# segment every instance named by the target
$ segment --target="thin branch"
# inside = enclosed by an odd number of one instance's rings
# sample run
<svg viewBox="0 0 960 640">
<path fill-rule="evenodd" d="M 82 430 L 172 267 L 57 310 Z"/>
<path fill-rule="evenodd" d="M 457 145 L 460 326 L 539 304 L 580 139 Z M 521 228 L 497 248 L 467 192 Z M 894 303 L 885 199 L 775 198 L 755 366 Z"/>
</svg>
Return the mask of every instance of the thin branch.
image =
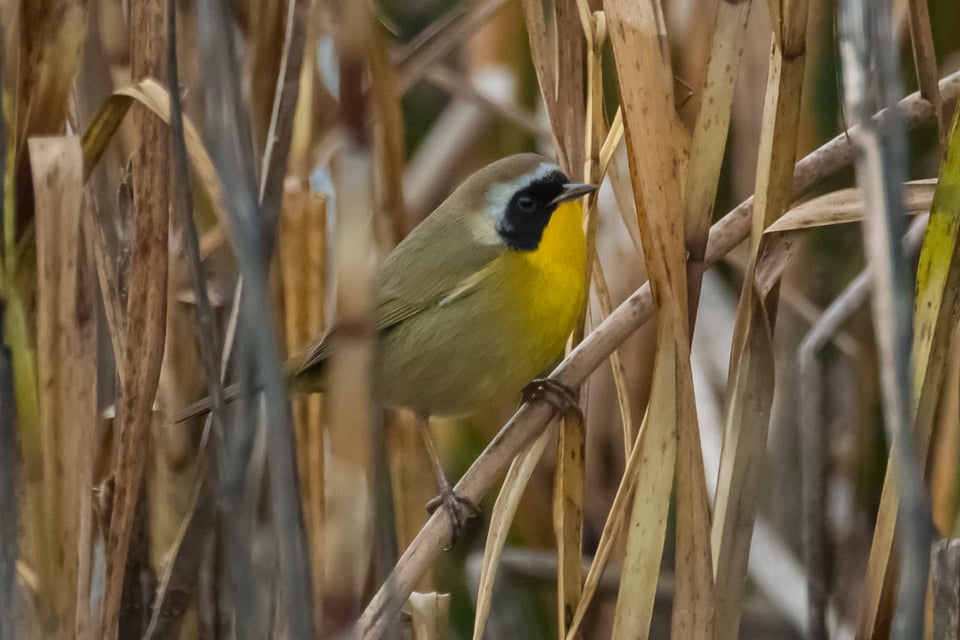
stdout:
<svg viewBox="0 0 960 640">
<path fill-rule="evenodd" d="M 224 393 L 219 373 L 220 352 L 216 338 L 214 320 L 201 261 L 198 234 L 194 218 L 193 199 L 184 130 L 182 104 L 179 87 L 176 29 L 176 0 L 168 0 L 167 13 L 167 66 L 170 103 L 170 127 L 174 175 L 173 180 L 173 207 L 181 212 L 181 227 L 184 255 L 193 285 L 197 322 L 197 334 L 210 402 L 210 419 L 217 442 L 216 451 L 222 456 L 226 452 L 223 423 Z M 181 528 L 175 555 L 159 582 L 149 625 L 145 636 L 150 639 L 163 623 L 165 633 L 159 637 L 176 637 L 185 608 L 179 597 L 174 610 L 169 609 L 171 602 L 166 598 L 170 586 L 182 573 L 195 571 L 197 563 L 184 563 L 180 545 L 188 527 Z M 206 461 L 206 446 L 200 446 L 196 491 L 205 483 L 209 470 Z M 191 507 L 185 520 L 195 524 L 194 511 Z M 189 557 L 198 561 L 201 554 L 197 552 Z M 195 507 L 196 501 L 191 500 L 190 504 Z M 236 603 L 236 593 L 232 599 Z"/>
<path fill-rule="evenodd" d="M 0 514 L 4 514 L 0 521 L 0 638 L 16 638 L 16 564 L 18 553 L 17 467 L 18 453 L 16 413 L 11 353 L 4 340 L 2 323 L 0 323 Z M 12 213 L 6 211 L 7 163 L 6 114 L 0 104 L 0 228 L 3 228 L 5 215 Z M 4 37 L 0 29 L 0 87 L 3 87 L 4 54 Z M 3 300 L 0 296 L 0 313 L 3 309 Z"/>
<path fill-rule="evenodd" d="M 800 343 L 797 353 L 800 382 L 800 429 L 801 439 L 803 510 L 802 518 L 804 557 L 807 573 L 808 609 L 807 613 L 808 639 L 827 639 L 826 613 L 829 602 L 829 581 L 830 569 L 827 551 L 826 524 L 826 500 L 829 452 L 827 427 L 828 419 L 824 406 L 826 372 L 820 357 L 821 350 L 832 341 L 850 317 L 862 308 L 871 294 L 873 283 L 868 270 L 864 270 L 846 287 L 824 311 Z M 921 216 L 914 221 L 903 241 L 905 254 L 912 257 L 919 251 L 929 216 Z"/>
<path fill-rule="evenodd" d="M 270 500 L 273 527 L 277 540 L 280 583 L 290 637 L 303 640 L 313 637 L 311 608 L 313 603 L 300 494 L 293 451 L 293 432 L 273 318 L 268 304 L 267 259 L 263 244 L 263 230 L 246 126 L 247 118 L 243 108 L 233 40 L 224 6 L 215 0 L 203 0 L 198 7 L 201 58 L 205 73 L 208 138 L 214 160 L 225 189 L 237 256 L 246 291 L 242 304 L 242 330 L 250 345 L 251 362 L 265 391 L 267 414 L 267 446 Z M 221 494 L 221 502 L 227 501 L 227 508 L 242 508 L 245 493 L 241 490 L 237 495 Z"/>
<path fill-rule="evenodd" d="M 406 550 L 395 568 L 358 620 L 356 631 L 360 638 L 377 638 L 393 622 L 419 578 L 449 543 L 451 531 L 448 519 L 442 513 L 435 513 Z M 550 376 L 569 386 L 578 386 L 629 336 L 652 317 L 654 309 L 649 284 L 646 283 L 631 295 L 603 322 L 578 345 Z M 553 409 L 541 403 L 524 403 L 471 466 L 454 488 L 458 495 L 476 501 L 486 493 L 514 457 L 541 432 L 553 414 Z M 844 132 L 798 162 L 794 172 L 794 198 L 801 197 L 822 180 L 849 166 L 854 161 L 854 150 Z M 753 197 L 750 197 L 712 226 L 703 263 L 704 268 L 714 263 L 746 238 L 750 231 Z M 898 103 L 910 127 L 929 122 L 934 116 L 933 107 L 915 92 Z M 940 87 L 946 101 L 960 95 L 960 71 L 941 80 Z M 874 119 L 882 122 L 888 114 L 881 112 Z"/>
<path fill-rule="evenodd" d="M 294 120 L 300 87 L 300 79 L 306 41 L 306 33 L 312 7 L 312 0 L 289 0 L 287 8 L 287 20 L 284 43 L 277 81 L 276 98 L 274 102 L 263 159 L 263 171 L 259 190 L 261 213 L 263 217 L 265 254 L 269 256 L 272 252 L 276 236 L 282 195 L 294 125 Z"/>
<path fill-rule="evenodd" d="M 932 527 L 930 509 L 912 430 L 913 409 L 911 371 L 913 287 L 900 243 L 903 226 L 903 182 L 906 171 L 906 133 L 898 108 L 891 109 L 891 117 L 881 124 L 869 119 L 872 109 L 893 104 L 901 86 L 889 3 L 847 0 L 840 4 L 840 45 L 844 84 L 844 101 L 854 120 L 863 123 L 850 137 L 858 149 L 856 172 L 870 214 L 864 219 L 863 237 L 872 277 L 876 286 L 871 305 L 879 360 L 880 389 L 886 425 L 903 507 L 896 512 L 900 556 L 898 593 L 892 632 L 894 640 L 922 638 Z"/>
</svg>

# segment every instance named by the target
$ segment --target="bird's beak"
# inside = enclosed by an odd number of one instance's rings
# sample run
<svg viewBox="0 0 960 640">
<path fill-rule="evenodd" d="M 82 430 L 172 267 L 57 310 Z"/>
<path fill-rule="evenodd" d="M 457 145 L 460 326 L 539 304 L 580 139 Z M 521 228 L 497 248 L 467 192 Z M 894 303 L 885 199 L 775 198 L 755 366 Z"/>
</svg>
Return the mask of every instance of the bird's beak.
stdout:
<svg viewBox="0 0 960 640">
<path fill-rule="evenodd" d="M 569 183 L 562 186 L 564 191 L 550 202 L 550 205 L 558 205 L 561 203 L 576 199 L 590 193 L 596 191 L 599 187 L 598 185 L 586 184 Z"/>
</svg>

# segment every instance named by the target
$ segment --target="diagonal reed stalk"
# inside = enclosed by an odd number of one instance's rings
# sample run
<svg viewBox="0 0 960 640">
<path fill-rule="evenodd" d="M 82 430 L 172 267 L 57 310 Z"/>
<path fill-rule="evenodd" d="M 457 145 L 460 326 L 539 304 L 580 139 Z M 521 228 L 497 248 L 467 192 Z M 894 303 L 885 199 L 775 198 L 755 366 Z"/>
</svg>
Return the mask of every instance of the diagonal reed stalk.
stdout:
<svg viewBox="0 0 960 640">
<path fill-rule="evenodd" d="M 361 615 L 355 630 L 361 638 L 376 638 L 387 625 L 394 624 L 395 618 L 419 577 L 449 543 L 451 531 L 448 520 L 440 514 L 434 514 L 402 555 L 397 565 Z M 551 375 L 567 385 L 579 384 L 608 357 L 611 352 L 654 315 L 650 287 L 645 284 L 631 295 L 575 348 Z M 542 431 L 552 415 L 552 409 L 539 403 L 524 403 L 454 487 L 458 494 L 476 501 L 487 491 L 513 458 Z M 794 199 L 802 197 L 823 180 L 850 166 L 855 158 L 847 137 L 856 127 L 837 136 L 795 164 L 793 178 Z M 704 262 L 711 265 L 730 251 L 748 236 L 751 223 L 750 216 L 754 201 L 752 196 L 712 226 Z M 916 92 L 898 102 L 908 126 L 915 127 L 932 121 L 935 114 L 931 105 Z M 960 94 L 960 72 L 941 79 L 940 88 L 945 100 L 951 100 Z M 592 567 L 586 578 L 586 585 L 597 584 L 600 572 Z M 881 112 L 873 117 L 882 120 L 888 114 Z M 583 611 L 577 611 L 574 620 L 582 619 Z M 595 561 L 594 566 L 604 565 Z"/>
</svg>

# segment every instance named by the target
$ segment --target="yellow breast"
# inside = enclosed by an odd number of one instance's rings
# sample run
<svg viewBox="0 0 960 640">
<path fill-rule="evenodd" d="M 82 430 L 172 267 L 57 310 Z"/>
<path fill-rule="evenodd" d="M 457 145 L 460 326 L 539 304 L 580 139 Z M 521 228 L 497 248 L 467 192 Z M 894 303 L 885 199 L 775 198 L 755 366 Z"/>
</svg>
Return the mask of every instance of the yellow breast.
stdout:
<svg viewBox="0 0 960 640">
<path fill-rule="evenodd" d="M 507 287 L 514 299 L 512 303 L 525 323 L 532 349 L 529 354 L 536 361 L 550 360 L 562 354 L 563 346 L 574 326 L 585 296 L 585 241 L 582 224 L 582 209 L 579 202 L 567 202 L 558 206 L 545 230 L 537 249 L 529 252 L 512 252 L 505 258 L 510 262 L 505 271 L 511 274 Z"/>
<path fill-rule="evenodd" d="M 584 297 L 585 244 L 579 203 L 567 203 L 555 210 L 536 251 L 507 251 L 493 261 L 470 290 L 409 319 L 389 331 L 383 340 L 381 393 L 383 401 L 390 406 L 402 406 L 433 415 L 465 416 L 493 403 L 515 401 L 523 386 L 547 370 L 563 353 L 565 343 L 574 326 Z"/>
</svg>

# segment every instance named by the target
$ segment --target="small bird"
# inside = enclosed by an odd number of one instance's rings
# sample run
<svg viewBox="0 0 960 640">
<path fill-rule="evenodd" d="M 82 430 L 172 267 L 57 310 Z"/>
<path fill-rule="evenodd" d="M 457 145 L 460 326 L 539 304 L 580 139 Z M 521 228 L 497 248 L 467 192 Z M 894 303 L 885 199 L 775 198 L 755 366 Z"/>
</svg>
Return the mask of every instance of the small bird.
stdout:
<svg viewBox="0 0 960 640">
<path fill-rule="evenodd" d="M 441 494 L 427 505 L 431 512 L 442 505 L 450 517 L 455 537 L 476 506 L 456 495 L 445 475 L 429 432 L 429 416 L 467 416 L 497 401 L 522 393 L 546 396 L 555 403 L 572 401 L 572 394 L 551 381 L 534 380 L 559 360 L 585 300 L 585 245 L 580 198 L 598 188 L 593 185 L 572 183 L 556 164 L 542 156 L 526 153 L 495 161 L 470 176 L 387 256 L 374 278 L 372 316 L 380 344 L 378 373 L 374 378 L 374 392 L 386 406 L 408 408 L 416 414 Z M 336 347 L 338 332 L 336 327 L 289 359 L 286 366 L 289 387 L 300 392 L 323 392 L 326 363 Z M 183 409 L 173 420 L 180 421 L 210 411 L 208 398 Z M 239 393 L 228 388 L 228 400 Z"/>
</svg>

